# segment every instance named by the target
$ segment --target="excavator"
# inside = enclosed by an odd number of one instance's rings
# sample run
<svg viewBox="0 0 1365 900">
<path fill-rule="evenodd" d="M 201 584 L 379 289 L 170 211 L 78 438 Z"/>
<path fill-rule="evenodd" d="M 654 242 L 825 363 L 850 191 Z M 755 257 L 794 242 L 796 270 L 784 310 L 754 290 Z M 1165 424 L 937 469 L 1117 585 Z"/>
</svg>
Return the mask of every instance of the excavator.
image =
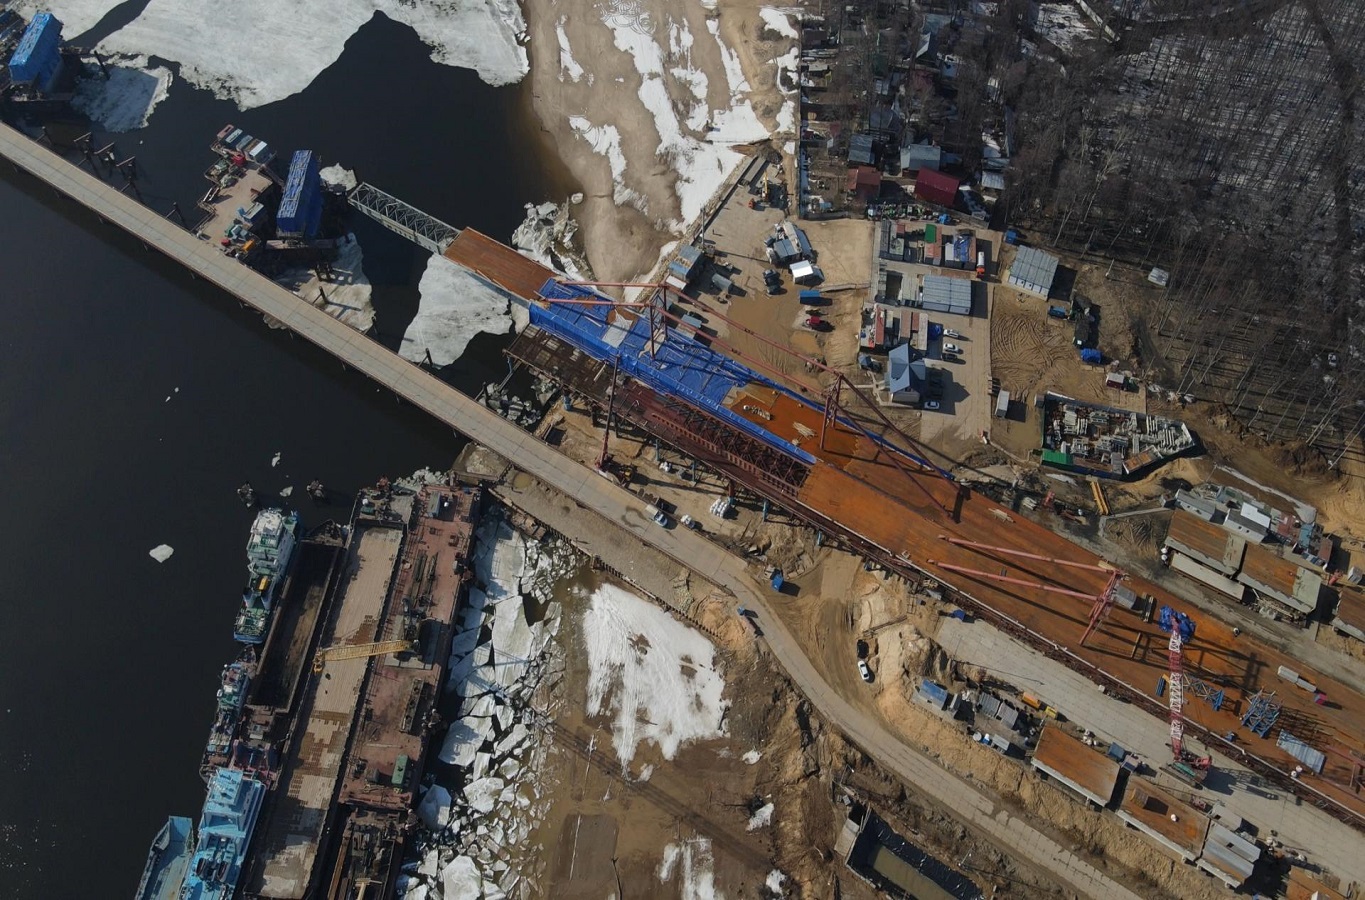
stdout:
<svg viewBox="0 0 1365 900">
<path fill-rule="evenodd" d="M 319 650 L 314 658 L 313 667 L 314 674 L 322 673 L 328 661 L 347 659 L 365 658 L 384 655 L 389 653 L 414 652 L 418 649 L 418 642 L 405 640 L 393 640 L 372 643 L 345 645 L 337 645 Z"/>
</svg>

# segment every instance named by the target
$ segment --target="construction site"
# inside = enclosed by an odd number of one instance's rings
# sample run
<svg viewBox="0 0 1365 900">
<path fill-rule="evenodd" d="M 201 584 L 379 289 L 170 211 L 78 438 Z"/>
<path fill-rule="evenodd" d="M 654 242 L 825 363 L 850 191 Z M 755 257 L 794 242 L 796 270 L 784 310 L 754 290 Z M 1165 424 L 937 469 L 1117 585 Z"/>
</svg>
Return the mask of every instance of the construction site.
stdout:
<svg viewBox="0 0 1365 900">
<path fill-rule="evenodd" d="M 1090 681 L 1111 701 L 1146 710 L 1153 730 L 1165 719 L 1164 745 L 1142 771 L 1201 791 L 1215 753 L 1234 761 L 1253 781 L 1304 799 L 1301 815 L 1341 821 L 1357 829 L 1365 812 L 1359 792 L 1365 702 L 1356 688 L 1313 669 L 1212 616 L 1185 613 L 1178 597 L 1135 573 L 1125 571 L 1035 521 L 1024 506 L 1007 507 L 963 486 L 934 461 L 942 457 L 907 434 L 846 378 L 817 359 L 796 355 L 808 377 L 786 375 L 796 365 L 775 362 L 744 355 L 719 336 L 721 331 L 766 340 L 707 303 L 704 314 L 715 326 L 703 329 L 666 311 L 662 287 L 635 304 L 615 301 L 585 285 L 574 285 L 467 229 L 451 245 L 446 255 L 528 303 L 532 324 L 513 344 L 508 355 L 564 387 L 567 410 L 592 410 L 600 446 L 585 442 L 578 450 L 603 472 L 646 492 L 660 528 L 698 526 L 741 553 L 752 536 L 708 517 L 696 494 L 705 480 L 730 508 L 786 522 L 808 536 L 804 552 L 766 548 L 774 587 L 829 598 L 828 585 L 803 585 L 802 574 L 819 578 L 821 554 L 846 549 L 933 599 L 940 611 L 959 608 Z M 854 682 L 855 633 L 843 648 L 819 649 L 845 662 L 846 674 L 829 673 L 833 683 Z M 673 477 L 645 473 L 644 462 L 664 449 L 681 456 Z M 1049 697 L 1046 706 L 1065 711 L 1068 697 Z M 1305 748 L 1322 748 L 1304 767 Z M 798 625 L 803 601 L 789 607 Z M 792 560 L 783 572 L 770 561 Z M 1110 804 L 1112 786 L 1096 805 Z M 1301 680 L 1285 683 L 1283 669 Z"/>
</svg>

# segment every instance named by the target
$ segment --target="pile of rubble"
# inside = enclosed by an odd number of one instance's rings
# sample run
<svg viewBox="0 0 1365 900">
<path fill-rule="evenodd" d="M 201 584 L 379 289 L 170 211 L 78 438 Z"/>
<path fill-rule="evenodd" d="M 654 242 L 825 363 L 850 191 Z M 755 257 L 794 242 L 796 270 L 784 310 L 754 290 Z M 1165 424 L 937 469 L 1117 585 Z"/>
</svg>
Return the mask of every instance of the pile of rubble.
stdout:
<svg viewBox="0 0 1365 900">
<path fill-rule="evenodd" d="M 551 599 L 554 585 L 578 566 L 574 552 L 562 542 L 527 540 L 493 517 L 480 529 L 474 563 L 476 579 L 453 639 L 448 690 L 458 696 L 460 715 L 449 728 L 438 757 L 459 775 L 430 784 L 417 809 L 427 833 L 418 841 L 420 860 L 407 863 L 401 894 L 406 900 L 498 900 L 539 896 L 544 863 L 525 846 L 529 833 L 546 812 L 549 798 L 531 773 L 541 771 L 548 748 L 549 719 L 543 710 L 550 690 L 562 672 L 562 658 L 554 641 L 562 616 L 559 604 Z M 527 607 L 545 611 L 537 621 L 527 622 Z"/>
</svg>

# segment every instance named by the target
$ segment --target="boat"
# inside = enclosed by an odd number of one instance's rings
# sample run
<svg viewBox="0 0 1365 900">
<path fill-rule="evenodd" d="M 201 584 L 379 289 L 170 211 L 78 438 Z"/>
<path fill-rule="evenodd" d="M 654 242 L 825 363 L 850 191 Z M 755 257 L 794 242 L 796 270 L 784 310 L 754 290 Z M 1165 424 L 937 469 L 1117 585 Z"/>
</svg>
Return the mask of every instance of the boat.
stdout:
<svg viewBox="0 0 1365 900">
<path fill-rule="evenodd" d="M 136 900 L 178 900 L 193 849 L 192 832 L 193 824 L 190 818 L 171 816 L 158 833 L 150 848 L 146 865 L 136 893 Z"/>
<path fill-rule="evenodd" d="M 267 787 L 252 774 L 234 769 L 220 768 L 214 773 L 200 818 L 196 842 L 181 889 L 180 900 L 229 900 L 233 897 Z"/>
<path fill-rule="evenodd" d="M 221 684 L 217 694 L 217 707 L 206 750 L 210 754 L 225 754 L 230 747 L 235 735 L 247 694 L 251 674 L 250 663 L 239 661 L 224 667 L 221 677 Z"/>
<path fill-rule="evenodd" d="M 292 557 L 298 526 L 298 513 L 272 509 L 259 511 L 252 526 L 247 546 L 249 580 L 243 595 L 243 601 L 234 623 L 234 639 L 245 644 L 261 644 L 266 640 L 277 587 L 283 581 Z"/>
</svg>

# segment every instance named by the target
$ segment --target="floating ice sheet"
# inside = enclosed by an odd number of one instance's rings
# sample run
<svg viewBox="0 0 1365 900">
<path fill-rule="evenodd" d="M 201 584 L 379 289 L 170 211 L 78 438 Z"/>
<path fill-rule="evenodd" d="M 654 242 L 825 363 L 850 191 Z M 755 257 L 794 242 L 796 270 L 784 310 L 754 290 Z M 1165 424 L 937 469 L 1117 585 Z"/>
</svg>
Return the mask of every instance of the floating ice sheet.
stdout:
<svg viewBox="0 0 1365 900">
<path fill-rule="evenodd" d="M 80 82 L 72 101 L 72 106 L 108 132 L 123 133 L 145 127 L 155 107 L 167 96 L 172 80 L 171 71 L 165 67 L 149 66 L 146 56 L 106 59 L 109 76 L 107 80 L 101 77 L 86 78 Z"/>
<path fill-rule="evenodd" d="M 448 365 L 460 357 L 471 340 L 480 333 L 506 334 L 515 322 L 514 315 L 527 316 L 527 312 L 450 260 L 433 254 L 419 283 L 420 300 L 417 314 L 405 331 L 399 354 L 414 363 L 424 361 L 428 350 L 436 366 Z"/>
<path fill-rule="evenodd" d="M 159 563 L 164 563 L 172 556 L 174 551 L 172 547 L 166 544 L 161 544 L 149 551 L 149 555 Z"/>
</svg>

